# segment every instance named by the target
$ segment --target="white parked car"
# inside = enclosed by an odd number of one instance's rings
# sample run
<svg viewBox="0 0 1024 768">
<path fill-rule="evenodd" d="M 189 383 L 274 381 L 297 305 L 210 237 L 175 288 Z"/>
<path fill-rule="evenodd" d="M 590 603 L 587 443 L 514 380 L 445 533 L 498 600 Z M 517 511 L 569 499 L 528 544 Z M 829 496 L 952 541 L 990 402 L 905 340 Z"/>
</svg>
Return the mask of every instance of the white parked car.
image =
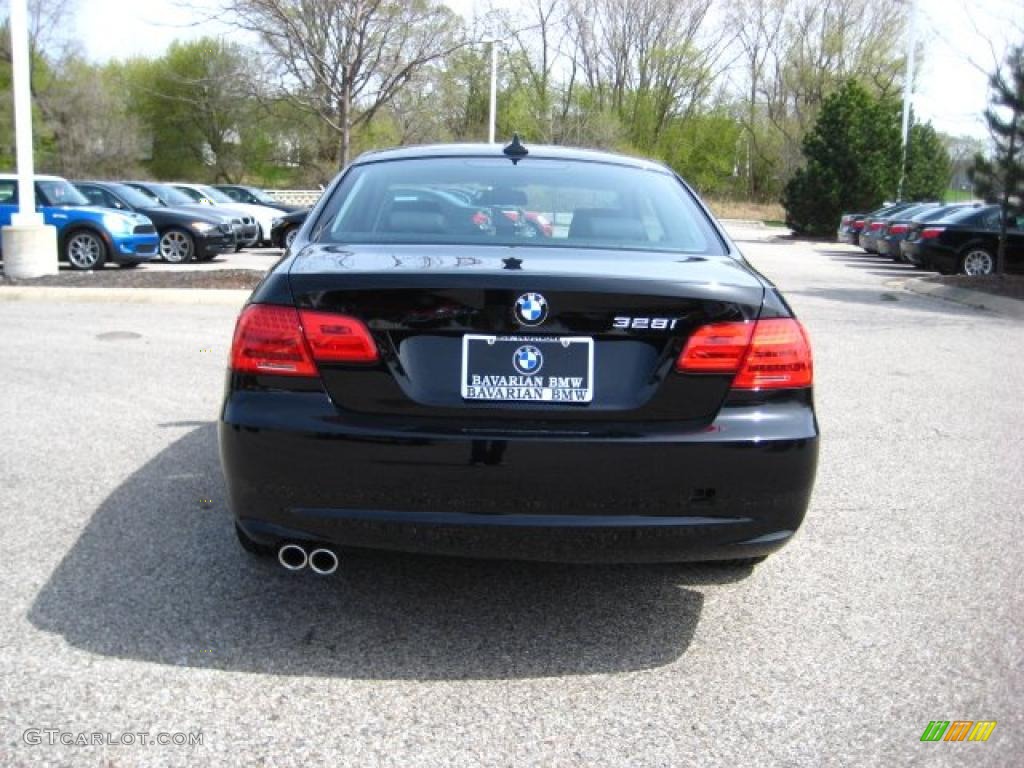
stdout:
<svg viewBox="0 0 1024 768">
<path fill-rule="evenodd" d="M 275 219 L 281 217 L 281 210 L 272 207 L 237 202 L 221 191 L 209 185 L 185 183 L 174 183 L 172 186 L 185 194 L 198 203 L 234 211 L 254 218 L 259 226 L 257 243 L 270 243 L 273 224 Z"/>
</svg>

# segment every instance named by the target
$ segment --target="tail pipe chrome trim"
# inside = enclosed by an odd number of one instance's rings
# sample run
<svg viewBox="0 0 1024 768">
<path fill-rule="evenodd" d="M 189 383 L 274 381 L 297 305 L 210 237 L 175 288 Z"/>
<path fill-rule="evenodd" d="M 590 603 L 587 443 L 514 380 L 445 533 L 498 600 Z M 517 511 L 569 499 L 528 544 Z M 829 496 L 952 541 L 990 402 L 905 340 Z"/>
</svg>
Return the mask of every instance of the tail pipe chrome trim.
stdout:
<svg viewBox="0 0 1024 768">
<path fill-rule="evenodd" d="M 310 560 L 309 556 L 304 548 L 296 544 L 285 544 L 278 549 L 278 559 L 281 565 L 286 569 L 292 571 L 299 571 L 306 567 Z"/>
<path fill-rule="evenodd" d="M 339 563 L 338 557 L 334 551 L 324 548 L 319 548 L 314 550 L 309 554 L 308 561 L 311 570 L 320 575 L 328 575 L 332 574 L 337 570 Z"/>
</svg>

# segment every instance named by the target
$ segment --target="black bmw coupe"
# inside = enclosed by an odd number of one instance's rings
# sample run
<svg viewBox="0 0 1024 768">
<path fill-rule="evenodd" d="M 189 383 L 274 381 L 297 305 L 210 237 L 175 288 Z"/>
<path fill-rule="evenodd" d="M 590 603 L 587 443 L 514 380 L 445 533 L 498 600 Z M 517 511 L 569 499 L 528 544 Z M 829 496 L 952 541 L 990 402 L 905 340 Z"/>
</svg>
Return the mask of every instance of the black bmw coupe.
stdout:
<svg viewBox="0 0 1024 768">
<path fill-rule="evenodd" d="M 373 548 L 480 557 L 596 562 L 714 560 L 755 561 L 789 542 L 804 518 L 816 471 L 819 433 L 812 398 L 812 359 L 807 336 L 778 290 L 748 264 L 690 187 L 661 164 L 613 154 L 548 146 L 525 147 L 516 139 L 509 145 L 439 145 L 372 152 L 354 161 L 325 192 L 287 254 L 256 288 L 237 321 L 219 430 L 221 455 L 240 542 L 248 551 L 274 555 L 287 569 L 332 573 L 344 548 Z M 409 189 L 434 189 L 476 202 L 473 212 L 444 206 Z M 551 224 L 551 237 L 527 233 L 529 210 Z"/>
</svg>

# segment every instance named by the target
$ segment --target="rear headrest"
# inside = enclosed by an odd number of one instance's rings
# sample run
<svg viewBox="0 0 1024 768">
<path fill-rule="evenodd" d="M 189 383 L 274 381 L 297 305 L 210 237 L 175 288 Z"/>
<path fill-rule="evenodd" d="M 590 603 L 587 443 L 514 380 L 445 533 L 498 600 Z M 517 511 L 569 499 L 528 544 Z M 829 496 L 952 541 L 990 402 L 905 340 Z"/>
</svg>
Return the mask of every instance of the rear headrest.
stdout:
<svg viewBox="0 0 1024 768">
<path fill-rule="evenodd" d="M 447 231 L 446 221 L 437 201 L 396 201 L 389 212 L 387 220 L 387 228 L 390 232 L 403 233 L 434 234 L 441 234 Z"/>
<path fill-rule="evenodd" d="M 649 241 L 648 234 L 641 220 L 627 216 L 617 209 L 591 208 L 593 209 L 577 209 L 573 215 L 568 234 L 568 238 Z"/>
<path fill-rule="evenodd" d="M 526 206 L 528 201 L 526 193 L 523 190 L 510 188 L 493 188 L 482 193 L 479 201 L 481 205 L 500 206 L 514 206 L 521 207 Z"/>
</svg>

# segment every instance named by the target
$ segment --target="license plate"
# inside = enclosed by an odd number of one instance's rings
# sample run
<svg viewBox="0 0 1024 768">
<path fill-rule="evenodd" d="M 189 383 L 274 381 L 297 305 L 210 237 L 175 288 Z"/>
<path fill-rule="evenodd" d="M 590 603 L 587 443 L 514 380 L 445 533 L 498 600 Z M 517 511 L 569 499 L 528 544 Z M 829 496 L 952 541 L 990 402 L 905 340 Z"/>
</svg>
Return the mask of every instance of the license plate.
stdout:
<svg viewBox="0 0 1024 768">
<path fill-rule="evenodd" d="M 461 383 L 461 396 L 467 400 L 556 402 L 560 403 L 590 403 L 593 398 L 593 339 L 585 337 L 537 337 L 474 335 L 463 335 Z"/>
</svg>

